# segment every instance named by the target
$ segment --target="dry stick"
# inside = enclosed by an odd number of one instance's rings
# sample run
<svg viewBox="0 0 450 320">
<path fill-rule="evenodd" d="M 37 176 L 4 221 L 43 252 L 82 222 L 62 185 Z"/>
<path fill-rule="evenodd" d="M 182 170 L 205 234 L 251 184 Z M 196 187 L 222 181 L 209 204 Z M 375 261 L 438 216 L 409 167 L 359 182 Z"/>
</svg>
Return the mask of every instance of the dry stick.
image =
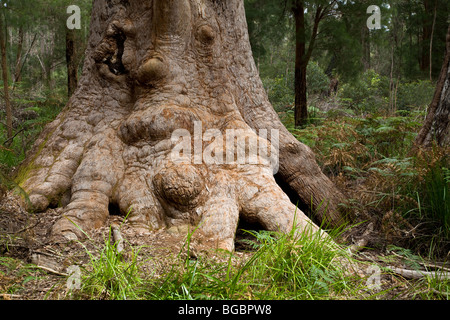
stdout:
<svg viewBox="0 0 450 320">
<path fill-rule="evenodd" d="M 432 264 L 421 262 L 418 263 L 426 267 L 440 269 L 444 271 L 446 271 L 450 272 L 450 268 L 448 268 L 446 267 L 433 264 Z"/>
<path fill-rule="evenodd" d="M 419 271 L 400 268 L 395 267 L 391 266 L 386 267 L 386 268 L 406 278 L 413 279 L 419 279 L 425 277 L 432 277 L 442 279 L 450 279 L 450 273 L 448 272 L 425 271 Z"/>
<path fill-rule="evenodd" d="M 36 265 L 35 267 L 43 270 L 53 274 L 61 276 L 66 276 L 64 277 L 68 276 L 68 274 L 60 272 L 57 271 L 50 268 L 39 265 Z"/>
<path fill-rule="evenodd" d="M 0 144 L 0 149 L 3 150 L 10 151 L 8 152 L 13 152 L 13 150 L 7 148 L 1 145 Z"/>
<path fill-rule="evenodd" d="M 5 294 L 0 294 L 0 297 L 4 300 L 11 300 L 11 298 L 19 298 L 23 297 L 21 295 L 13 294 L 9 294 L 3 293 Z"/>
<path fill-rule="evenodd" d="M 120 232 L 120 229 L 118 225 L 116 224 L 112 224 L 111 227 L 113 238 L 114 242 L 117 243 L 116 249 L 118 254 L 120 254 L 123 250 L 123 238 Z"/>
<path fill-rule="evenodd" d="M 450 268 L 444 267 L 446 266 L 441 266 L 434 264 L 418 261 L 417 262 L 417 263 L 425 267 L 439 269 L 443 270 L 441 271 L 446 271 L 450 272 Z M 391 253 L 403 259 L 406 259 L 410 261 L 414 261 L 413 260 L 400 255 L 395 252 L 393 252 Z"/>
<path fill-rule="evenodd" d="M 399 268 L 392 266 L 387 266 L 386 268 L 397 274 L 401 275 L 406 278 L 413 279 L 419 279 L 427 276 L 430 277 L 438 278 L 439 280 L 444 279 L 450 279 L 450 272 L 446 272 L 442 271 L 443 272 L 431 271 L 418 271 Z M 353 254 L 361 250 L 366 246 L 368 241 L 367 237 L 373 230 L 373 225 L 374 224 L 370 223 L 363 234 L 362 238 L 348 248 L 349 252 Z M 449 270 L 446 268 L 442 267 L 443 270 Z"/>
<path fill-rule="evenodd" d="M 24 127 L 18 131 L 12 136 L 7 139 L 3 144 L 7 147 L 9 147 L 13 141 L 13 140 L 16 136 L 27 128 L 28 127 Z"/>
</svg>

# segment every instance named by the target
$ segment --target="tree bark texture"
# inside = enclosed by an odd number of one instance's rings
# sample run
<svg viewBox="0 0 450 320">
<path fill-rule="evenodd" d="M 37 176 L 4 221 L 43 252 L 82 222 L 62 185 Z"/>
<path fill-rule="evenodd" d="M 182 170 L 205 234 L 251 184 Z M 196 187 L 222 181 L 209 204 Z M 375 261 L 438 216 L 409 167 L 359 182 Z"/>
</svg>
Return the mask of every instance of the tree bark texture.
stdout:
<svg viewBox="0 0 450 320">
<path fill-rule="evenodd" d="M 450 116 L 450 25 L 449 25 L 446 37 L 446 52 L 434 95 L 426 116 L 424 123 L 415 140 L 415 147 L 421 146 L 428 147 L 431 145 L 432 141 L 436 141 L 439 146 L 450 146 L 450 130 L 449 126 Z"/>
<path fill-rule="evenodd" d="M 67 69 L 68 91 L 69 98 L 74 92 L 77 86 L 78 82 L 78 76 L 77 65 L 75 57 L 75 30 L 66 29 L 66 63 Z"/>
<path fill-rule="evenodd" d="M 243 0 L 156 0 L 152 1 L 112 0 L 94 0 L 90 35 L 83 72 L 76 90 L 57 119 L 46 127 L 17 173 L 16 181 L 27 191 L 34 210 L 41 211 L 50 206 L 64 206 L 63 215 L 54 225 L 53 232 L 71 238 L 83 236 L 75 224 L 87 232 L 104 224 L 109 214 L 108 208 L 115 205 L 123 215 L 129 212 L 128 223 L 142 230 L 175 227 L 182 225 L 198 226 L 197 234 L 218 247 L 232 250 L 239 219 L 260 224 L 264 229 L 287 232 L 296 224 L 301 232 L 309 226 L 313 232 L 320 230 L 304 213 L 297 209 L 274 179 L 274 173 L 305 205 L 311 205 L 318 222 L 325 221 L 335 225 L 343 221 L 338 207 L 344 197 L 320 170 L 310 149 L 295 139 L 283 126 L 268 100 L 254 63 L 248 37 Z M 259 160 L 255 163 L 205 161 L 195 152 L 186 156 L 182 162 L 171 158 L 180 141 L 172 135 L 180 130 L 194 137 L 188 144 L 192 149 L 209 150 L 213 158 L 230 151 L 219 137 L 226 136 L 228 129 L 241 129 L 245 136 L 272 151 L 271 156 L 280 156 L 277 165 L 259 154 L 252 154 Z M 251 155 L 251 148 L 233 139 L 232 160 L 241 149 Z M 263 130 L 279 133 L 279 144 L 272 134 L 262 135 Z"/>
<path fill-rule="evenodd" d="M 292 10 L 294 15 L 295 23 L 296 40 L 294 85 L 295 103 L 295 125 L 300 126 L 306 124 L 308 118 L 307 101 L 307 84 L 306 80 L 307 66 L 311 57 L 318 31 L 319 24 L 328 12 L 334 2 L 325 7 L 322 5 L 318 5 L 316 9 L 309 43 L 306 50 L 306 35 L 305 12 L 304 0 L 296 0 L 293 5 Z"/>
</svg>

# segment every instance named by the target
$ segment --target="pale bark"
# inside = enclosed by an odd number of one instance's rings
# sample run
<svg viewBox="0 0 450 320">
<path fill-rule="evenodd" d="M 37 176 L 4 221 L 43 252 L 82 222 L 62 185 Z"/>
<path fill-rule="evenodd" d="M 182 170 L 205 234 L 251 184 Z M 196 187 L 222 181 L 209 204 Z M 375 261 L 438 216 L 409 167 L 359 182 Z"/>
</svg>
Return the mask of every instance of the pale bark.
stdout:
<svg viewBox="0 0 450 320">
<path fill-rule="evenodd" d="M 53 233 L 77 238 L 84 235 L 74 224 L 86 231 L 103 226 L 107 221 L 109 204 L 117 205 L 123 214 L 130 212 L 127 222 L 142 230 L 165 228 L 183 225 L 199 226 L 196 234 L 218 247 L 233 250 L 235 233 L 239 219 L 259 223 L 264 229 L 286 232 L 296 223 L 301 233 L 310 227 L 313 232 L 320 230 L 304 213 L 298 210 L 275 181 L 273 174 L 278 166 L 262 155 L 246 150 L 257 159 L 257 163 L 217 163 L 198 161 L 198 153 L 190 154 L 182 165 L 171 158 L 178 142 L 171 139 L 175 130 L 184 129 L 194 137 L 198 134 L 195 124 L 201 123 L 202 140 L 189 141 L 192 150 L 215 147 L 215 156 L 221 151 L 228 152 L 230 148 L 220 148 L 220 139 L 207 139 L 204 135 L 213 132 L 226 136 L 226 129 L 242 129 L 246 136 L 269 148 L 271 144 L 271 129 L 278 130 L 280 139 L 278 176 L 307 205 L 311 205 L 319 220 L 337 224 L 343 219 L 337 207 L 343 196 L 320 170 L 310 149 L 294 138 L 283 126 L 268 100 L 254 63 L 248 37 L 243 1 L 183 0 L 158 1 L 96 0 L 93 5 L 90 35 L 83 72 L 77 89 L 57 119 L 46 127 L 18 172 L 16 180 L 27 192 L 35 210 L 41 211 L 50 206 L 64 205 L 64 216 L 53 226 Z M 246 147 L 239 144 L 232 157 Z M 270 136 L 256 135 L 266 128 Z M 277 150 L 274 139 L 272 149 Z"/>
</svg>

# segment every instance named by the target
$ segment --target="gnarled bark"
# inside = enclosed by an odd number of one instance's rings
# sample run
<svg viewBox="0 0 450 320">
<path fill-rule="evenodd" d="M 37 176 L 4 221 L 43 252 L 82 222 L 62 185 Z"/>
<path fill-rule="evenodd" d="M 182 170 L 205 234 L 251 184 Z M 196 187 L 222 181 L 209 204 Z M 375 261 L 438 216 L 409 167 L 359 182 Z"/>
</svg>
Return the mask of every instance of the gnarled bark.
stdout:
<svg viewBox="0 0 450 320">
<path fill-rule="evenodd" d="M 188 224 L 198 226 L 198 233 L 213 241 L 219 247 L 233 250 L 235 233 L 239 218 L 258 223 L 267 230 L 290 231 L 295 221 L 300 232 L 311 226 L 312 231 L 320 230 L 303 212 L 299 211 L 275 181 L 273 174 L 278 171 L 278 176 L 305 204 L 317 209 L 317 218 L 336 224 L 342 220 L 337 206 L 343 197 L 319 168 L 310 149 L 296 140 L 282 125 L 268 100 L 255 67 L 249 42 L 242 0 L 217 1 L 213 0 L 97 0 L 93 3 L 91 30 L 84 69 L 77 89 L 57 119 L 46 127 L 18 172 L 17 181 L 28 193 L 35 210 L 41 211 L 50 206 L 64 205 L 64 216 L 54 224 L 53 233 L 79 237 L 83 235 L 74 223 L 86 231 L 103 225 L 109 213 L 108 207 L 117 206 L 123 214 L 130 212 L 128 222 L 139 228 L 154 229 Z M 237 141 L 225 139 L 230 132 L 237 136 Z M 257 142 L 257 152 L 247 140 Z M 244 152 L 248 156 L 244 162 L 239 156 Z"/>
</svg>

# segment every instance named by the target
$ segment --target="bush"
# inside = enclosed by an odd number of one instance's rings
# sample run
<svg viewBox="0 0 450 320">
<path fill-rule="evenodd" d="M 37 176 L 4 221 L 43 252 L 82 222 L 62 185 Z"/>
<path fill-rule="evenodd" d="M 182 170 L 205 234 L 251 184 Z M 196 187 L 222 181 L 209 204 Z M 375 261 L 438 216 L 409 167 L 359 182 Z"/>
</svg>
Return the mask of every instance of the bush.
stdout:
<svg viewBox="0 0 450 320">
<path fill-rule="evenodd" d="M 47 98 L 43 97 L 35 96 L 31 93 L 27 93 L 24 89 L 19 86 L 15 93 L 12 95 L 11 100 L 13 111 L 13 139 L 7 139 L 6 126 L 0 126 L 0 167 L 6 172 L 18 165 L 25 157 L 26 153 L 31 147 L 46 124 L 55 119 L 66 103 L 67 99 L 64 95 Z M 4 117 L 4 113 L 0 112 L 0 117 Z"/>
<path fill-rule="evenodd" d="M 359 111 L 364 114 L 369 113 L 379 112 L 387 109 L 389 98 L 389 80 L 385 77 L 381 76 L 373 70 L 368 69 L 362 76 L 352 83 L 346 83 L 341 86 L 339 90 L 339 96 L 343 105 L 352 109 Z"/>
<path fill-rule="evenodd" d="M 315 94 L 320 93 L 323 91 L 328 90 L 329 84 L 329 80 L 327 76 L 321 67 L 314 61 L 310 61 L 307 67 L 307 90 L 308 94 Z"/>
<path fill-rule="evenodd" d="M 265 89 L 268 95 L 269 100 L 272 104 L 276 111 L 284 111 L 287 109 L 292 107 L 295 101 L 294 84 L 294 80 L 292 74 L 287 78 L 287 80 L 285 74 L 274 77 L 262 77 L 262 81 Z M 323 70 L 318 64 L 317 62 L 311 61 L 307 67 L 307 91 L 308 95 L 321 93 L 323 91 L 328 89 L 329 84 L 329 80 Z"/>
<path fill-rule="evenodd" d="M 281 75 L 274 78 L 267 77 L 262 79 L 262 81 L 268 95 L 269 100 L 272 104 L 276 111 L 283 111 L 292 106 L 295 100 L 294 91 L 289 86 L 287 82 L 285 77 Z"/>
<path fill-rule="evenodd" d="M 398 110 L 411 110 L 415 108 L 421 108 L 425 107 L 429 105 L 432 99 L 435 90 L 435 86 L 428 80 L 424 81 L 419 81 L 408 83 L 400 83 L 398 88 L 397 105 Z"/>
</svg>

